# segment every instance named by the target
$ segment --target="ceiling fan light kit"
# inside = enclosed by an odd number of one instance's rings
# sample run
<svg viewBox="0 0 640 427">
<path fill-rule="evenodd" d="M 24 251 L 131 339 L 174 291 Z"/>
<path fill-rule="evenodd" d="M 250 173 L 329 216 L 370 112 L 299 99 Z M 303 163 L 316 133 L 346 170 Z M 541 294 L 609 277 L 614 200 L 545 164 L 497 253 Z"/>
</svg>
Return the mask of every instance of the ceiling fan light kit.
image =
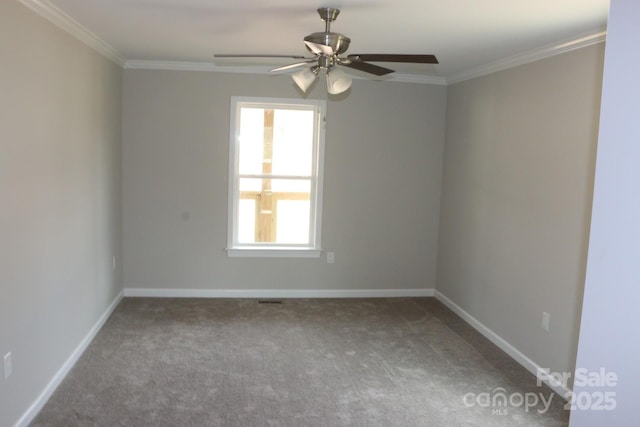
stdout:
<svg viewBox="0 0 640 427">
<path fill-rule="evenodd" d="M 307 36 L 303 40 L 308 51 L 315 56 L 309 58 L 292 55 L 246 55 L 230 54 L 214 55 L 214 57 L 286 57 L 299 60 L 298 62 L 275 68 L 269 71 L 282 71 L 313 64 L 309 67 L 292 74 L 293 81 L 303 92 L 307 91 L 322 69 L 326 74 L 327 92 L 333 95 L 343 93 L 351 87 L 352 79 L 349 75 L 336 66 L 342 66 L 378 76 L 382 76 L 394 72 L 394 70 L 369 63 L 372 62 L 391 62 L 437 64 L 438 62 L 434 55 L 388 54 L 354 54 L 345 56 L 339 56 L 346 52 L 351 42 L 349 38 L 341 34 L 330 32 L 330 26 L 340 13 L 340 9 L 326 7 L 316 10 L 325 24 L 325 31 L 313 33 Z"/>
<path fill-rule="evenodd" d="M 316 65 L 309 68 L 304 69 L 292 74 L 292 77 L 297 86 L 304 92 L 306 92 L 315 80 L 319 72 L 320 67 Z"/>
<path fill-rule="evenodd" d="M 326 70 L 326 79 L 327 89 L 328 93 L 334 95 L 339 94 L 344 92 L 350 88 L 352 83 L 352 78 L 347 74 L 343 71 L 337 68 L 332 68 Z"/>
</svg>

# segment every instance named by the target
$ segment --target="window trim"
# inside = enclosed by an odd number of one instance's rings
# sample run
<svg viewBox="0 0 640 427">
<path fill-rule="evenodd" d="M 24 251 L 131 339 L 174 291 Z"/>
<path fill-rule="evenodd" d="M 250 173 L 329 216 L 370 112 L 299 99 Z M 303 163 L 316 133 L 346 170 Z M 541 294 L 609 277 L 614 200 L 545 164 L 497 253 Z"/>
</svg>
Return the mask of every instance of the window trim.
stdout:
<svg viewBox="0 0 640 427">
<path fill-rule="evenodd" d="M 228 174 L 229 182 L 227 231 L 227 245 L 226 252 L 229 257 L 264 257 L 291 258 L 319 258 L 322 252 L 321 237 L 323 180 L 324 168 L 325 123 L 327 100 L 250 97 L 232 96 L 230 106 L 229 170 Z M 310 245 L 299 245 L 266 243 L 240 244 L 237 240 L 238 229 L 237 218 L 239 199 L 239 129 L 238 117 L 240 109 L 248 106 L 282 108 L 290 107 L 311 106 L 316 110 L 316 145 L 313 155 L 311 182 Z"/>
</svg>

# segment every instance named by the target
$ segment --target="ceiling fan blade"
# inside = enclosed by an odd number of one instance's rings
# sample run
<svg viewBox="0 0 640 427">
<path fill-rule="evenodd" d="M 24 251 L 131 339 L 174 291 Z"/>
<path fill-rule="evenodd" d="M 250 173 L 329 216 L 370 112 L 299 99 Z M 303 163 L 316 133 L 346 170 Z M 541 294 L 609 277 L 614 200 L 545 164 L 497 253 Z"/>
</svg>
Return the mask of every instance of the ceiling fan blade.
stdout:
<svg viewBox="0 0 640 427">
<path fill-rule="evenodd" d="M 382 76 L 394 72 L 394 70 L 372 64 L 367 63 L 354 60 L 353 59 L 350 63 L 340 62 L 340 65 L 355 69 L 361 71 L 379 76 Z"/>
<path fill-rule="evenodd" d="M 350 59 L 354 61 L 390 62 L 416 63 L 433 64 L 437 64 L 439 63 L 435 55 L 421 55 L 399 54 L 352 54 L 347 56 Z"/>
<path fill-rule="evenodd" d="M 301 59 L 305 59 L 304 56 L 293 55 L 289 55 L 255 54 L 214 54 L 213 57 L 216 58 L 278 58 Z"/>
<path fill-rule="evenodd" d="M 333 48 L 330 46 L 325 45 L 312 42 L 305 40 L 304 42 L 310 51 L 317 55 L 322 55 L 333 56 L 334 54 Z"/>
<path fill-rule="evenodd" d="M 317 60 L 316 58 L 312 58 L 304 61 L 299 62 L 271 69 L 269 71 L 273 72 L 282 71 L 306 65 L 310 63 L 316 62 Z"/>
</svg>

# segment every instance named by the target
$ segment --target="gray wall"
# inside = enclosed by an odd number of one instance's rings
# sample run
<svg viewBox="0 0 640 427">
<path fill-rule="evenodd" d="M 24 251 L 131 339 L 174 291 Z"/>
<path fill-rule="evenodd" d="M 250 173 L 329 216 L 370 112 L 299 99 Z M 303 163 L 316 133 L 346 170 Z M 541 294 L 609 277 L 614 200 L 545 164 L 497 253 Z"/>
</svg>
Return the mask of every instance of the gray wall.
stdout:
<svg viewBox="0 0 640 427">
<path fill-rule="evenodd" d="M 112 253 L 119 257 L 120 237 L 120 147 L 122 70 L 16 1 L 1 1 L 0 6 L 0 56 L 2 63 L 0 70 L 0 260 L 0 357 L 11 351 L 13 358 L 13 375 L 6 380 L 0 377 L 0 426 L 13 425 L 34 401 L 122 289 L 119 274 L 111 268 Z"/>
<path fill-rule="evenodd" d="M 448 89 L 448 102 L 438 269 L 437 290 L 540 366 L 555 371 L 572 371 L 574 367 L 586 261 L 604 46 L 600 44 L 497 73 L 452 85 Z M 551 313 L 550 332 L 541 329 L 542 312 Z"/>
<path fill-rule="evenodd" d="M 428 289 L 434 287 L 540 365 L 559 372 L 573 370 L 586 258 L 598 116 L 603 46 L 591 47 L 448 87 L 356 81 L 350 94 L 328 101 L 322 246 L 336 253 L 335 265 L 320 259 L 247 259 L 226 257 L 229 118 L 230 96 L 300 97 L 288 77 L 195 72 L 126 70 L 123 78 L 121 69 L 14 1 L 0 3 L 0 53 L 4 59 L 0 72 L 0 150 L 0 277 L 3 293 L 0 302 L 0 356 L 13 352 L 14 374 L 6 381 L 0 380 L 0 425 L 12 425 L 34 400 L 122 289 L 122 280 L 129 288 L 218 290 L 223 289 Z M 540 328 L 542 310 L 552 314 L 549 334 Z M 123 272 L 111 270 L 112 255 L 123 261 Z M 309 97 L 326 98 L 321 82 Z M 601 336 L 585 342 L 585 354 L 591 351 Z M 124 238 L 120 239 L 120 203 L 122 200 Z M 120 153 L 120 128 L 124 143 Z"/>
<path fill-rule="evenodd" d="M 195 289 L 312 289 L 417 289 L 434 288 L 446 98 L 446 87 L 439 86 L 355 80 L 350 94 L 328 102 L 324 188 L 322 240 L 324 249 L 336 252 L 336 264 L 327 264 L 324 259 L 262 259 L 228 258 L 226 252 L 230 97 L 234 95 L 291 98 L 301 97 L 289 77 L 176 71 L 126 70 L 124 84 L 123 161 L 123 222 L 124 282 L 126 288 Z M 324 83 L 320 81 L 309 97 L 326 98 Z"/>
<path fill-rule="evenodd" d="M 640 59 L 635 55 L 629 56 L 630 50 L 635 49 L 640 35 L 638 20 L 640 13 L 640 2 L 612 0 L 609 19 L 603 88 L 593 207 L 585 288 L 577 361 L 577 366 L 591 373 L 598 372 L 604 367 L 608 373 L 617 375 L 617 382 L 604 387 L 595 387 L 585 384 L 574 389 L 581 405 L 596 404 L 605 396 L 604 408 L 611 408 L 615 403 L 615 410 L 578 410 L 571 413 L 570 427 L 638 426 L 638 386 L 640 382 L 640 340 L 637 335 L 640 322 L 640 194 L 638 187 L 640 180 L 640 87 L 637 82 L 640 71 Z"/>
</svg>

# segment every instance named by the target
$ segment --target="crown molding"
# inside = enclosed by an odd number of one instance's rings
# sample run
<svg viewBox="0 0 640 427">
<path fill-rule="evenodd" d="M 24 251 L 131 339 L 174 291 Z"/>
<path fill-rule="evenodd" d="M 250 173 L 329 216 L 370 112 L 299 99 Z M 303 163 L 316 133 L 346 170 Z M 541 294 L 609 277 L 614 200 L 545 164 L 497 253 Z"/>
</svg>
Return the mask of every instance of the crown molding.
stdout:
<svg viewBox="0 0 640 427">
<path fill-rule="evenodd" d="M 118 51 L 76 21 L 48 0 L 17 0 L 22 4 L 79 40 L 100 54 L 121 66 L 125 64 L 125 59 L 120 55 Z"/>
<path fill-rule="evenodd" d="M 458 73 L 451 75 L 446 78 L 447 84 L 457 83 L 508 69 L 578 49 L 604 42 L 606 39 L 606 31 L 602 31 L 560 43 L 548 45 L 489 63 Z"/>
<path fill-rule="evenodd" d="M 217 66 L 211 63 L 199 62 L 165 61 L 139 60 L 127 60 L 124 64 L 124 69 L 160 70 L 183 71 L 194 71 L 215 72 L 232 73 L 274 75 L 287 75 L 284 73 L 275 74 L 269 71 L 272 66 Z M 399 74 L 395 73 L 385 78 L 375 78 L 371 79 L 361 76 L 351 75 L 355 79 L 391 82 L 397 82 L 425 84 L 447 85 L 445 77 L 422 75 Z"/>
<path fill-rule="evenodd" d="M 418 75 L 406 74 L 394 73 L 389 75 L 387 79 L 381 80 L 384 81 L 410 83 L 422 84 L 447 85 L 447 81 L 445 77 L 438 76 L 424 75 Z M 364 77 L 358 77 L 360 78 L 367 79 Z"/>
<path fill-rule="evenodd" d="M 221 66 L 217 66 L 208 62 L 165 61 L 147 60 L 127 60 L 124 64 L 125 69 L 160 70 L 183 71 L 221 72 L 230 73 L 257 74 L 274 74 L 269 72 L 269 66 L 237 66 L 233 67 Z"/>
</svg>

